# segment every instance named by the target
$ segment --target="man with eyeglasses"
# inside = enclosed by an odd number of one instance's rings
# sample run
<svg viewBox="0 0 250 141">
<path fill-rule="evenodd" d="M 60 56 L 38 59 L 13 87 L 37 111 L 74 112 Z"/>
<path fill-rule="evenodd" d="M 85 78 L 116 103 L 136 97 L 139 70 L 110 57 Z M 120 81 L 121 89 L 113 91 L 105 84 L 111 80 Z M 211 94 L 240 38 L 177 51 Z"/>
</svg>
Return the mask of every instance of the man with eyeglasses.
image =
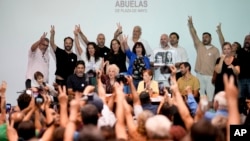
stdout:
<svg viewBox="0 0 250 141">
<path fill-rule="evenodd" d="M 45 31 L 40 38 L 40 39 L 34 43 L 33 44 L 29 50 L 28 57 L 28 63 L 26 75 L 26 80 L 25 84 L 26 88 L 27 89 L 31 88 L 31 82 L 34 78 L 34 74 L 36 71 L 40 71 L 44 75 L 44 79 L 47 84 L 49 79 L 48 77 L 49 75 L 49 51 L 47 50 L 49 45 L 49 40 L 50 39 L 46 38 L 47 33 Z"/>
</svg>

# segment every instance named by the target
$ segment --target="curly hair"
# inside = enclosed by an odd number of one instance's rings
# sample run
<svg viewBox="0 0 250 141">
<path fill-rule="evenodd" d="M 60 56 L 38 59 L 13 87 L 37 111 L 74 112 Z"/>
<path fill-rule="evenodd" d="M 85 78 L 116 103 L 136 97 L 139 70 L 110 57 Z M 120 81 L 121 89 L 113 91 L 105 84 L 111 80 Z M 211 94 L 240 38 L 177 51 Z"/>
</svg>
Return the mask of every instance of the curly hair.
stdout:
<svg viewBox="0 0 250 141">
<path fill-rule="evenodd" d="M 148 118 L 152 117 L 155 115 L 150 111 L 146 110 L 144 111 L 139 114 L 137 119 L 138 125 L 137 129 L 138 133 L 140 133 L 142 135 L 146 135 L 147 133 L 146 129 L 145 124 Z"/>
</svg>

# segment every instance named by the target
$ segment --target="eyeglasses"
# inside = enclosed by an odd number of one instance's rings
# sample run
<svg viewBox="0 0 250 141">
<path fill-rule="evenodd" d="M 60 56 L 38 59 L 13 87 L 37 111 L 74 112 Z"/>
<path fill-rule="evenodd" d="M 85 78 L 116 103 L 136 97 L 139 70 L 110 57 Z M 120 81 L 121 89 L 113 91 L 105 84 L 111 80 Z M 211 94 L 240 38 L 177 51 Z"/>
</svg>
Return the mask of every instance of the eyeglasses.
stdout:
<svg viewBox="0 0 250 141">
<path fill-rule="evenodd" d="M 48 47 L 50 45 L 42 43 L 42 45 Z"/>
</svg>

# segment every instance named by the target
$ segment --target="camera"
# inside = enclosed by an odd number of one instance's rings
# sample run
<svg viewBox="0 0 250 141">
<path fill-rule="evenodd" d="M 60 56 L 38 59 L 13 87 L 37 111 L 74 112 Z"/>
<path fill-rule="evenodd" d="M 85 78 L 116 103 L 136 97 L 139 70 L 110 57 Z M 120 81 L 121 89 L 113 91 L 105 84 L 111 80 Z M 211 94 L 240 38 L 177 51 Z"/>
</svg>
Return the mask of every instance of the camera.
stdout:
<svg viewBox="0 0 250 141">
<path fill-rule="evenodd" d="M 127 80 L 125 76 L 126 75 L 119 74 L 121 75 L 118 75 L 115 77 L 117 82 L 120 82 L 118 83 L 122 82 L 123 84 L 127 84 Z"/>
<path fill-rule="evenodd" d="M 81 99 L 85 101 L 93 101 L 94 97 L 93 99 L 94 95 L 94 93 L 89 93 L 91 94 L 87 94 L 83 95 Z"/>
<path fill-rule="evenodd" d="M 12 104 L 8 103 L 6 105 L 6 113 L 9 113 L 11 110 L 11 105 Z"/>
<path fill-rule="evenodd" d="M 44 98 L 39 94 L 35 97 L 35 103 L 40 105 L 41 104 L 44 102 Z"/>
</svg>

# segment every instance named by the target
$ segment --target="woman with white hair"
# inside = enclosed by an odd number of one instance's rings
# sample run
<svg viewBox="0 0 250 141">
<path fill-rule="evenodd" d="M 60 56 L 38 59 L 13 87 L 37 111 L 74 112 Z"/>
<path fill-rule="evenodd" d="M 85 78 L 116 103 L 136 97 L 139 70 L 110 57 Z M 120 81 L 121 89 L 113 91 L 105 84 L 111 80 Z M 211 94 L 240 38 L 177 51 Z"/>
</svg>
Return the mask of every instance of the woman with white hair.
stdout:
<svg viewBox="0 0 250 141">
<path fill-rule="evenodd" d="M 113 64 L 109 65 L 108 65 L 106 69 L 106 74 L 102 74 L 101 78 L 102 82 L 104 85 L 106 92 L 106 94 L 112 94 L 114 89 L 113 86 L 116 81 L 116 77 L 119 73 L 119 67 L 118 69 L 117 65 Z"/>
</svg>

